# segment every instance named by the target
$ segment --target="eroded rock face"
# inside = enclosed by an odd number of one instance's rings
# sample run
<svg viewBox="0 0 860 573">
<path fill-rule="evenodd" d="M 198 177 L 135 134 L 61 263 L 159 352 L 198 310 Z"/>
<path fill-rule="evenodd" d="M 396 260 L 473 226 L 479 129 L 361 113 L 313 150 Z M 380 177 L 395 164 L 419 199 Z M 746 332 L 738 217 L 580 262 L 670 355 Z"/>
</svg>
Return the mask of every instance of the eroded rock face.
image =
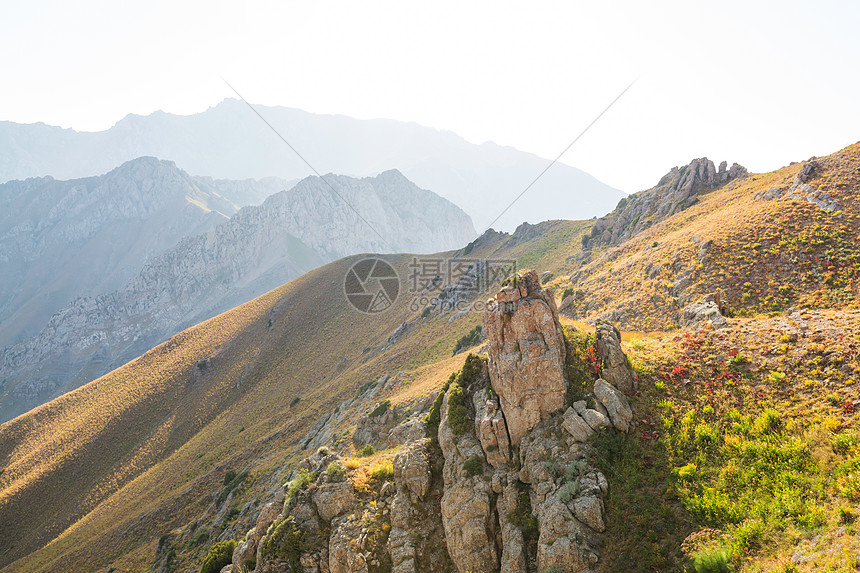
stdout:
<svg viewBox="0 0 860 573">
<path fill-rule="evenodd" d="M 423 440 L 419 442 L 413 442 L 409 444 L 396 454 L 393 461 L 394 480 L 400 490 L 407 492 L 417 500 L 423 498 L 429 491 L 431 480 L 429 457 Z"/>
<path fill-rule="evenodd" d="M 238 544 L 233 553 L 232 560 L 234 570 L 238 571 L 242 571 L 246 562 L 255 561 L 257 557 L 257 553 L 260 542 L 267 532 L 268 528 L 277 520 L 281 512 L 284 502 L 284 495 L 280 491 L 274 500 L 264 505 L 261 510 L 255 525 L 248 534 L 245 540 Z"/>
<path fill-rule="evenodd" d="M 621 348 L 620 339 L 620 333 L 617 328 L 607 322 L 599 322 L 596 327 L 596 335 L 597 341 L 596 345 L 597 353 L 602 363 L 602 377 L 608 382 L 623 392 L 628 393 L 633 391 L 636 387 L 637 378 Z"/>
<path fill-rule="evenodd" d="M 484 320 L 488 340 L 489 372 L 493 390 L 498 395 L 512 445 L 517 446 L 530 429 L 563 406 L 566 388 L 564 377 L 565 346 L 552 291 L 541 287 L 537 273 L 531 270 L 523 272 L 517 283 L 503 288 L 495 297 L 495 307 L 485 313 Z"/>
<path fill-rule="evenodd" d="M 565 423 L 570 415 L 577 416 L 581 425 L 586 423 L 570 408 L 563 416 L 555 416 L 537 426 L 523 441 L 521 447 L 522 470 L 519 475 L 520 480 L 529 485 L 529 494 L 532 512 L 538 522 L 539 534 L 536 559 L 538 571 L 555 568 L 568 572 L 582 572 L 592 570 L 598 562 L 599 533 L 605 529 L 604 523 L 602 497 L 606 492 L 600 485 L 606 483 L 604 475 L 589 466 L 584 457 L 589 446 L 569 435 Z"/>
<path fill-rule="evenodd" d="M 495 537 L 490 530 L 492 524 L 491 489 L 483 475 L 470 475 L 466 468 L 466 461 L 476 459 L 482 468 L 484 464 L 484 454 L 479 441 L 471 432 L 456 436 L 449 423 L 448 413 L 448 395 L 442 403 L 442 416 L 439 428 L 439 444 L 445 459 L 443 474 L 445 489 L 441 502 L 442 519 L 449 554 L 457 570 L 463 573 L 467 571 L 496 571 L 499 566 L 499 557 L 496 550 Z"/>
<path fill-rule="evenodd" d="M 330 483 L 324 484 L 317 488 L 313 495 L 313 500 L 321 519 L 328 521 L 347 512 L 357 502 L 354 492 L 353 484 L 347 480 L 339 483 Z"/>
<path fill-rule="evenodd" d="M 485 390 L 479 390 L 473 393 L 472 400 L 475 411 L 475 432 L 480 442 L 488 463 L 497 469 L 505 469 L 511 460 L 510 440 L 505 419 L 500 407 L 498 396 L 492 395 Z M 486 381 L 480 380 L 478 386 L 482 388 Z M 482 372 L 482 377 L 487 376 L 486 372 Z"/>
</svg>

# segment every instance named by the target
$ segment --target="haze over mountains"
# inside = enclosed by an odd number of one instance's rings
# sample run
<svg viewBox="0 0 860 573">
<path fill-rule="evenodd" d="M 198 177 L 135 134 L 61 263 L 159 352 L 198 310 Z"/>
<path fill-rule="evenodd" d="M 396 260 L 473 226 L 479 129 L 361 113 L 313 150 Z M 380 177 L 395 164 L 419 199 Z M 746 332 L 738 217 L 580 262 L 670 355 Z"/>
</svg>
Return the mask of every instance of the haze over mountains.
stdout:
<svg viewBox="0 0 860 573">
<path fill-rule="evenodd" d="M 191 177 L 171 162 L 145 157 L 130 162 L 104 176 L 64 182 L 41 178 L 0 186 L 9 209 L 0 239 L 6 259 L 1 287 L 5 302 L 0 334 L 9 346 L 0 353 L 0 419 L 8 419 L 56 395 L 90 381 L 142 353 L 178 331 L 242 303 L 316 267 L 349 254 L 365 252 L 432 252 L 464 246 L 476 233 L 468 216 L 450 202 L 416 186 L 397 171 L 386 171 L 374 178 L 356 179 L 340 176 L 310 177 L 268 198 L 262 205 L 245 207 L 228 219 L 238 206 L 220 193 L 240 201 L 286 181 L 233 182 Z M 378 237 L 330 187 L 362 212 L 362 217 L 384 236 Z"/>
<path fill-rule="evenodd" d="M 129 115 L 107 130 L 99 132 L 82 132 L 39 124 L 0 123 L 0 181 L 46 175 L 62 178 L 76 178 L 109 171 L 126 161 L 146 155 L 172 160 L 190 173 L 220 178 L 241 179 L 275 176 L 296 180 L 312 173 L 243 102 L 230 98 L 204 112 L 184 117 L 157 111 L 147 116 Z M 483 231 L 522 190 L 549 164 L 549 160 L 495 143 L 472 144 L 455 134 L 413 124 L 389 120 L 360 120 L 338 115 L 318 115 L 291 108 L 256 106 L 262 115 L 321 173 L 330 172 L 358 177 L 375 175 L 389 169 L 397 169 L 420 187 L 431 190 L 458 205 L 471 216 L 478 231 Z M 534 223 L 550 219 L 584 219 L 607 214 L 625 194 L 568 165 L 557 163 L 529 191 L 530 201 L 520 203 L 492 226 L 497 229 L 511 231 L 524 220 Z"/>
<path fill-rule="evenodd" d="M 0 275 L 0 347 L 18 342 L 20 338 L 37 334 L 52 314 L 79 296 L 103 294 L 119 288 L 134 277 L 150 259 L 178 243 L 182 238 L 201 233 L 226 220 L 244 206 L 262 202 L 268 195 L 292 187 L 294 182 L 272 178 L 261 181 L 215 181 L 209 178 L 193 177 L 177 168 L 174 163 L 153 158 L 141 158 L 124 164 L 105 175 L 65 181 L 47 177 L 9 182 L 0 186 L 0 263 L 3 271 Z"/>
</svg>

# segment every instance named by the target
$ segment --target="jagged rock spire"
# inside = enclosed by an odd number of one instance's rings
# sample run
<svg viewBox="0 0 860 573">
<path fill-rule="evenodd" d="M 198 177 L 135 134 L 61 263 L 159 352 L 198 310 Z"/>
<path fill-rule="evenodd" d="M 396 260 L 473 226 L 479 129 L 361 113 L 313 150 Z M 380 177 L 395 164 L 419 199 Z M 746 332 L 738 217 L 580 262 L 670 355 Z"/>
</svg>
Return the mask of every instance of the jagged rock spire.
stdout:
<svg viewBox="0 0 860 573">
<path fill-rule="evenodd" d="M 494 302 L 484 315 L 485 331 L 488 338 L 489 371 L 492 387 L 499 398 L 512 444 L 516 447 L 527 432 L 554 412 L 563 407 L 566 390 L 564 375 L 565 351 L 564 339 L 552 290 L 541 287 L 538 275 L 534 270 L 527 270 L 515 276 L 496 294 Z"/>
</svg>

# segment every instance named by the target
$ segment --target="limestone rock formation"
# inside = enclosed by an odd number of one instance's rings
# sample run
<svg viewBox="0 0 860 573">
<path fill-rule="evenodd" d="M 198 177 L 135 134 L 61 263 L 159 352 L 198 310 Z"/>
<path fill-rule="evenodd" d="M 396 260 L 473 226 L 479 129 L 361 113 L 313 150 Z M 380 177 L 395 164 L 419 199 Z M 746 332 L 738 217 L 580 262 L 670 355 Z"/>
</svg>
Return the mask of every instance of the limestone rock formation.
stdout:
<svg viewBox="0 0 860 573">
<path fill-rule="evenodd" d="M 629 393 L 636 389 L 637 383 L 636 375 L 621 348 L 620 341 L 620 333 L 617 328 L 606 322 L 600 321 L 596 327 L 596 350 L 602 364 L 602 377 L 608 382 L 623 392 Z"/>
<path fill-rule="evenodd" d="M 504 287 L 496 294 L 495 305 L 487 310 L 484 317 L 485 331 L 488 338 L 489 372 L 493 390 L 498 395 L 512 445 L 517 446 L 525 434 L 538 423 L 563 406 L 566 387 L 563 373 L 565 357 L 565 345 L 552 290 L 542 288 L 537 273 L 530 270 L 514 276 L 514 282 Z"/>
<path fill-rule="evenodd" d="M 395 573 L 429 571 L 529 573 L 559 570 L 568 573 L 590 573 L 599 570 L 602 535 L 607 528 L 605 501 L 609 488 L 606 477 L 588 462 L 596 432 L 630 431 L 634 414 L 623 392 L 605 380 L 597 379 L 590 394 L 565 409 L 564 344 L 549 293 L 540 289 L 535 272 L 525 272 L 517 284 L 503 289 L 497 299 L 511 304 L 498 313 L 488 313 L 488 323 L 496 322 L 488 358 L 469 354 L 461 370 L 452 377 L 424 422 L 411 418 L 381 433 L 377 438 L 396 441 L 400 447 L 392 456 L 393 481 L 362 488 L 358 496 L 348 474 L 344 482 L 328 483 L 323 470 L 340 457 L 322 448 L 298 464 L 292 475 L 318 476 L 303 489 L 295 490 L 276 523 L 294 523 L 304 540 L 300 555 L 264 555 L 258 551 L 258 570 L 267 573 L 294 573 L 289 564 L 300 560 L 302 573 L 366 573 L 389 570 Z M 602 335 L 614 349 L 606 353 L 606 364 L 626 364 L 615 329 L 605 324 Z M 372 394 L 348 403 L 362 413 L 380 397 Z M 234 552 L 234 566 L 252 553 L 244 542 Z M 559 384 L 559 399 L 534 399 Z M 247 537 L 259 546 L 267 542 L 254 529 Z M 520 428 L 519 441 L 515 443 L 510 420 Z M 513 360 L 514 347 L 522 348 L 523 356 Z M 416 435 L 418 429 L 431 431 L 430 437 Z"/>
<path fill-rule="evenodd" d="M 498 569 L 499 559 L 493 535 L 487 530 L 491 521 L 491 489 L 482 472 L 472 476 L 466 465 L 466 461 L 473 460 L 483 469 L 484 463 L 484 452 L 478 439 L 470 433 L 457 436 L 451 426 L 448 413 L 450 390 L 442 402 L 442 415 L 438 436 L 439 445 L 445 458 L 443 473 L 445 489 L 441 502 L 442 521 L 451 558 L 458 571 L 492 571 Z"/>
<path fill-rule="evenodd" d="M 633 419 L 633 413 L 625 396 L 617 389 L 601 378 L 594 382 L 594 394 L 596 398 L 605 409 L 612 424 L 615 428 L 623 432 L 627 432 Z"/>
</svg>

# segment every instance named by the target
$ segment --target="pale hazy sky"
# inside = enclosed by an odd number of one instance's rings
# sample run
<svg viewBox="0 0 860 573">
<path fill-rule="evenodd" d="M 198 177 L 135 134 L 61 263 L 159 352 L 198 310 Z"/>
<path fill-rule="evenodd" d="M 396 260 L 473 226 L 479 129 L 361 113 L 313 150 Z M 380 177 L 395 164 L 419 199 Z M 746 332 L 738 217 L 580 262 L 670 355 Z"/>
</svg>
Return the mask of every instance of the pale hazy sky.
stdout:
<svg viewBox="0 0 860 573">
<path fill-rule="evenodd" d="M 53 124 L 83 130 L 104 130 L 129 113 L 146 114 L 158 109 L 183 114 L 201 111 L 233 94 L 220 78 L 225 77 L 251 102 L 357 117 L 405 120 L 455 132 L 476 143 L 489 140 L 554 158 L 633 78 L 640 80 L 562 160 L 628 192 L 650 187 L 671 167 L 701 156 L 740 162 L 754 171 L 764 171 L 814 155 L 825 155 L 860 139 L 860 2 L 697 2 L 693 1 L 557 2 L 335 2 L 95 1 L 2 0 L 0 23 L 0 119 Z"/>
</svg>

